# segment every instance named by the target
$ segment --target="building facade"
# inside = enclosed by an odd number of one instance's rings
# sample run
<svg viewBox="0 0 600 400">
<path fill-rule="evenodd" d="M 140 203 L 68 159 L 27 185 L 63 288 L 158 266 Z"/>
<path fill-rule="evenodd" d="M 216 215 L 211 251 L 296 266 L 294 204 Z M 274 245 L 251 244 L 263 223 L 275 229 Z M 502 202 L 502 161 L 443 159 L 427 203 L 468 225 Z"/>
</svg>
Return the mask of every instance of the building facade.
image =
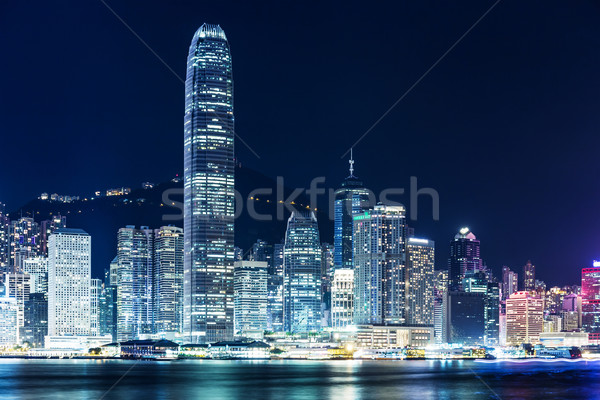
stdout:
<svg viewBox="0 0 600 400">
<path fill-rule="evenodd" d="M 353 324 L 354 294 L 354 269 L 350 268 L 337 268 L 334 272 L 331 290 L 331 308 L 332 328 L 337 329 L 342 329 Z"/>
<path fill-rule="evenodd" d="M 49 237 L 48 290 L 48 336 L 90 336 L 90 327 L 91 301 L 90 296 L 91 274 L 91 236 L 81 229 L 75 229 L 61 228 Z"/>
<path fill-rule="evenodd" d="M 468 228 L 464 227 L 455 236 L 450 245 L 449 272 L 449 289 L 453 291 L 462 290 L 462 279 L 469 273 L 474 273 L 482 269 L 482 263 L 480 255 L 480 242 L 472 232 Z"/>
<path fill-rule="evenodd" d="M 405 279 L 406 257 L 406 211 L 404 206 L 394 206 L 376 205 L 374 209 L 354 216 L 354 236 L 353 240 L 354 252 L 355 285 L 354 306 L 354 320 L 356 325 L 377 324 L 404 324 L 406 320 L 405 310 L 406 306 L 406 283 Z"/>
<path fill-rule="evenodd" d="M 538 343 L 540 334 L 543 330 L 543 321 L 544 323 L 543 312 L 544 308 L 543 299 L 536 297 L 529 292 L 525 291 L 513 293 L 506 302 L 506 340 L 508 345 L 518 346 L 525 343 L 534 344 Z"/>
<path fill-rule="evenodd" d="M 261 261 L 236 261 L 234 264 L 234 312 L 235 330 L 236 334 L 243 334 L 249 331 L 263 331 L 267 329 L 267 305 L 268 301 L 267 278 L 268 263 Z"/>
<path fill-rule="evenodd" d="M 183 286 L 184 252 L 184 234 L 181 228 L 166 226 L 155 230 L 154 237 L 154 271 L 153 284 L 154 332 L 161 337 L 168 335 L 181 333 L 183 329 Z"/>
<path fill-rule="evenodd" d="M 322 252 L 317 221 L 314 212 L 302 212 L 294 211 L 288 220 L 284 248 L 284 327 L 287 332 L 297 333 L 315 331 L 321 329 L 321 262 Z"/>
<path fill-rule="evenodd" d="M 408 325 L 427 326 L 434 326 L 434 279 L 435 245 L 432 240 L 410 237 L 407 242 L 406 285 L 406 322 Z"/>
<path fill-rule="evenodd" d="M 582 285 L 581 289 L 582 301 L 582 326 L 585 331 L 592 334 L 596 334 L 600 333 L 600 262 L 594 261 L 593 267 L 582 269 Z"/>
<path fill-rule="evenodd" d="M 232 65 L 229 45 L 224 31 L 217 25 L 203 24 L 194 35 L 188 54 L 185 88 L 184 152 L 184 335 L 193 343 L 213 342 L 233 339 L 233 272 L 234 250 L 234 130 Z"/>
</svg>

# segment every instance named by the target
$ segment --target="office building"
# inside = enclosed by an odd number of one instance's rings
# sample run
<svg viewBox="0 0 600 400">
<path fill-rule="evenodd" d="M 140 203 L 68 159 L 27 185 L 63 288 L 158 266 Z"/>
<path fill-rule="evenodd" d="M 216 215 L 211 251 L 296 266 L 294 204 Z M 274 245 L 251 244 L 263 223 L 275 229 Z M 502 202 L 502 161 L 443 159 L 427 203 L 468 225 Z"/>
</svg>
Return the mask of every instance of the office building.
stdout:
<svg viewBox="0 0 600 400">
<path fill-rule="evenodd" d="M 183 327 L 183 280 L 184 258 L 184 234 L 182 228 L 163 226 L 155 231 L 154 248 L 155 256 L 153 287 L 154 293 L 153 297 L 154 315 L 154 332 L 162 337 L 174 338 L 174 334 L 181 334 Z"/>
<path fill-rule="evenodd" d="M 20 332 L 20 342 L 32 348 L 44 348 L 44 337 L 48 335 L 48 301 L 45 293 L 31 293 L 24 306 L 24 324 Z"/>
<path fill-rule="evenodd" d="M 43 256 L 39 256 L 37 257 L 29 258 L 23 261 L 23 272 L 29 275 L 31 279 L 31 293 L 42 293 L 47 294 L 48 290 L 48 258 Z"/>
<path fill-rule="evenodd" d="M 582 301 L 582 326 L 585 331 L 592 334 L 596 334 L 600 333 L 600 262 L 594 261 L 592 268 L 586 268 L 582 269 L 582 285 L 581 289 Z"/>
<path fill-rule="evenodd" d="M 18 340 L 17 315 L 18 312 L 15 298 L 5 297 L 0 297 L 0 347 L 8 347 L 17 344 Z"/>
<path fill-rule="evenodd" d="M 117 339 L 120 341 L 140 339 L 153 333 L 153 305 L 152 301 L 153 289 L 153 276 L 154 256 L 153 247 L 154 243 L 152 230 L 145 226 L 137 229 L 132 225 L 119 229 L 117 243 L 117 265 L 116 269 L 117 291 Z"/>
<path fill-rule="evenodd" d="M 24 217 L 14 221 L 11 221 L 10 228 L 10 264 L 11 272 L 22 272 L 23 260 L 40 255 L 40 227 L 32 218 Z"/>
<path fill-rule="evenodd" d="M 7 272 L 10 264 L 10 221 L 7 213 L 5 208 L 5 204 L 0 203 L 0 272 Z"/>
<path fill-rule="evenodd" d="M 353 175 L 354 169 L 354 161 L 351 155 L 350 164 L 350 175 L 343 182 L 340 188 L 335 191 L 334 216 L 334 263 L 337 268 L 353 268 L 353 244 L 352 246 L 354 224 L 353 220 L 353 216 L 363 212 L 370 208 L 370 204 L 369 191 L 363 187 L 362 181 Z"/>
<path fill-rule="evenodd" d="M 41 221 L 40 226 L 40 254 L 47 257 L 48 251 L 48 242 L 49 236 L 53 233 L 58 229 L 67 227 L 66 222 L 66 217 L 59 214 L 56 215 L 47 220 Z"/>
<path fill-rule="evenodd" d="M 92 278 L 90 282 L 90 336 L 100 336 L 100 299 L 102 291 L 102 282 L 100 279 Z"/>
<path fill-rule="evenodd" d="M 213 342 L 233 339 L 233 273 L 234 251 L 234 128 L 232 63 L 228 42 L 224 31 L 217 25 L 204 24 L 195 33 L 189 49 L 185 90 L 184 145 L 184 235 L 185 239 L 184 284 L 184 335 L 193 343 Z"/>
<path fill-rule="evenodd" d="M 449 289 L 453 291 L 462 290 L 462 279 L 469 273 L 474 273 L 480 271 L 482 267 L 482 261 L 480 257 L 480 242 L 472 232 L 467 227 L 463 227 L 455 236 L 453 240 L 450 244 L 449 273 Z"/>
<path fill-rule="evenodd" d="M 331 310 L 332 328 L 337 329 L 342 329 L 349 325 L 353 325 L 353 310 L 354 306 L 353 302 L 354 294 L 354 270 L 350 268 L 337 268 L 334 272 L 331 290 Z"/>
<path fill-rule="evenodd" d="M 522 287 L 521 285 L 523 291 L 536 291 L 535 267 L 531 262 L 532 261 L 527 261 L 523 268 L 522 279 Z"/>
<path fill-rule="evenodd" d="M 406 257 L 406 212 L 404 206 L 387 206 L 379 204 L 374 209 L 354 216 L 354 236 L 353 240 L 354 250 L 355 286 L 354 307 L 354 319 L 356 325 L 385 324 L 404 324 L 406 320 L 406 283 L 405 279 Z"/>
<path fill-rule="evenodd" d="M 486 294 L 478 292 L 449 291 L 446 294 L 443 304 L 444 322 L 446 326 L 443 329 L 443 337 L 442 342 L 447 343 L 469 345 L 484 345 L 485 341 L 485 316 Z"/>
<path fill-rule="evenodd" d="M 90 327 L 91 302 L 90 295 L 91 273 L 91 236 L 81 229 L 75 229 L 61 228 L 49 237 L 48 290 L 48 336 L 90 336 Z"/>
<path fill-rule="evenodd" d="M 273 255 L 268 272 L 268 303 L 267 307 L 268 326 L 268 330 L 275 332 L 280 332 L 284 331 L 284 319 L 283 315 L 284 305 L 283 296 L 284 286 L 284 272 L 283 268 L 284 258 L 284 243 L 273 245 Z"/>
<path fill-rule="evenodd" d="M 518 274 L 510 269 L 508 266 L 504 266 L 502 270 L 502 302 L 509 298 L 510 295 L 518 291 Z"/>
<path fill-rule="evenodd" d="M 506 318 L 507 344 L 517 346 L 525 343 L 532 344 L 538 343 L 540 334 L 543 330 L 543 299 L 536 297 L 527 291 L 521 291 L 512 294 L 506 302 Z"/>
<path fill-rule="evenodd" d="M 406 287 L 406 323 L 409 325 L 419 325 L 434 326 L 434 274 L 435 246 L 433 241 L 426 239 L 421 239 L 412 237 L 407 240 Z"/>
<path fill-rule="evenodd" d="M 322 252 L 317 221 L 314 212 L 302 212 L 294 211 L 288 220 L 284 248 L 284 327 L 287 332 L 297 333 L 315 331 L 321 329 L 321 262 Z"/>
<path fill-rule="evenodd" d="M 24 325 L 24 316 L 25 304 L 29 299 L 31 291 L 31 278 L 29 275 L 21 273 L 5 273 L 3 278 L 5 289 L 5 295 L 8 297 L 14 298 L 17 306 L 17 334 L 20 333 Z M 17 339 L 20 343 L 21 338 L 17 335 Z"/>
<path fill-rule="evenodd" d="M 268 300 L 267 281 L 267 275 L 268 263 L 261 261 L 236 261 L 234 264 L 234 312 L 235 332 L 242 335 L 254 331 L 262 332 L 267 329 L 267 304 Z"/>
<path fill-rule="evenodd" d="M 495 346 L 499 344 L 500 334 L 500 303 L 501 295 L 499 282 L 487 282 L 487 288 L 485 300 L 484 321 L 485 319 L 484 338 L 484 342 L 486 346 Z"/>
</svg>

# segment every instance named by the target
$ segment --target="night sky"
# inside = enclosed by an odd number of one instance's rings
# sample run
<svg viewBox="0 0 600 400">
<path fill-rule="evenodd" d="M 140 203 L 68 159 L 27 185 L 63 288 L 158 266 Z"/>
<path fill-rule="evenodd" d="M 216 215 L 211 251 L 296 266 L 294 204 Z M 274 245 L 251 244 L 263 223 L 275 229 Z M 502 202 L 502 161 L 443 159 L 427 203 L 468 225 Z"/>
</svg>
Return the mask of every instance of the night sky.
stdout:
<svg viewBox="0 0 600 400">
<path fill-rule="evenodd" d="M 530 258 L 537 267 L 538 277 L 552 284 L 578 283 L 581 269 L 600 256 L 600 163 L 596 160 L 600 141 L 600 1 L 513 1 L 502 0 L 394 110 L 355 147 L 356 173 L 375 193 L 387 187 L 408 187 L 410 175 L 418 177 L 420 187 L 434 187 L 440 194 L 440 221 L 432 221 L 430 202 L 421 202 L 418 221 L 409 221 L 419 235 L 437 241 L 437 268 L 445 267 L 449 241 L 461 225 L 468 225 L 482 242 L 482 258 L 497 272 L 503 264 L 519 269 Z M 189 44 L 196 29 L 204 22 L 220 24 L 229 38 L 234 66 L 236 131 L 261 156 L 259 160 L 238 139 L 235 152 L 243 165 L 272 176 L 282 175 L 289 186 L 306 187 L 314 176 L 326 176 L 328 186 L 336 187 L 347 174 L 347 159 L 340 156 L 495 2 L 491 1 L 355 2 L 326 3 L 317 2 L 131 1 L 106 1 L 176 73 L 183 77 Z M 0 200 L 14 210 L 42 192 L 81 195 L 116 186 L 139 187 L 142 181 L 164 182 L 183 170 L 184 86 L 100 1 L 44 2 L 5 1 L 0 9 L 0 128 Z"/>
</svg>

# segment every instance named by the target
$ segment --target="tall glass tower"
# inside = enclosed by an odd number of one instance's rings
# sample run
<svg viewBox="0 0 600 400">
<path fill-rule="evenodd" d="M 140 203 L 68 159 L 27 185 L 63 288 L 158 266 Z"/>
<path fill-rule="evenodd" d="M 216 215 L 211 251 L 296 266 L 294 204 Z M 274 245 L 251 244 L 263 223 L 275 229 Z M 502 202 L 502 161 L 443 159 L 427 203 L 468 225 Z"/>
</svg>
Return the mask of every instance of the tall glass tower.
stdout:
<svg viewBox="0 0 600 400">
<path fill-rule="evenodd" d="M 184 129 L 184 325 L 184 337 L 194 343 L 201 343 L 232 339 L 233 335 L 233 271 L 234 247 L 234 133 L 232 62 L 227 38 L 220 26 L 205 24 L 196 31 L 190 46 L 187 65 Z"/>
<path fill-rule="evenodd" d="M 450 244 L 449 273 L 449 289 L 452 291 L 463 290 L 462 280 L 468 273 L 472 273 L 480 271 L 482 267 L 482 262 L 480 256 L 480 242 L 472 232 L 468 228 L 464 227 L 455 235 L 454 239 Z"/>
<path fill-rule="evenodd" d="M 369 191 L 363 187 L 362 181 L 353 175 L 354 169 L 354 161 L 351 155 L 350 164 L 350 175 L 343 182 L 340 188 L 335 191 L 334 218 L 334 262 L 335 268 L 353 268 L 353 248 L 352 244 L 353 232 L 353 216 L 363 212 L 369 208 Z"/>
<path fill-rule="evenodd" d="M 298 333 L 314 331 L 321 329 L 321 261 L 322 253 L 317 220 L 314 212 L 300 212 L 294 211 L 288 219 L 284 248 L 284 327 L 287 332 Z"/>
</svg>

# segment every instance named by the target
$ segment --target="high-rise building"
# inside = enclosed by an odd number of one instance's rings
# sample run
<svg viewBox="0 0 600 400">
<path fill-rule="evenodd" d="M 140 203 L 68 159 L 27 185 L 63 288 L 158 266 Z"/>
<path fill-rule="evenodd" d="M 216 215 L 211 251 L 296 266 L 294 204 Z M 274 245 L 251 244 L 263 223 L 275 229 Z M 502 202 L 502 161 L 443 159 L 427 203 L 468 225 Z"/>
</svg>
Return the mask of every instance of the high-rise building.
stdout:
<svg viewBox="0 0 600 400">
<path fill-rule="evenodd" d="M 406 304 L 406 283 L 405 279 L 406 259 L 406 211 L 404 206 L 389 206 L 378 204 L 371 210 L 354 216 L 354 236 L 353 240 L 355 277 L 354 316 L 355 324 L 404 324 L 406 320 L 405 310 Z"/>
<path fill-rule="evenodd" d="M 48 258 L 43 256 L 39 256 L 37 257 L 29 258 L 23 261 L 23 272 L 27 274 L 31 277 L 31 293 L 40 293 L 47 294 L 48 290 Z"/>
<path fill-rule="evenodd" d="M 5 289 L 5 295 L 15 299 L 17 308 L 17 332 L 20 333 L 24 325 L 25 318 L 24 317 L 25 304 L 29 299 L 31 291 L 31 278 L 28 274 L 20 273 L 5 273 L 3 278 Z M 18 335 L 17 339 L 20 343 L 21 339 Z"/>
<path fill-rule="evenodd" d="M 137 229 L 133 226 L 119 229 L 117 243 L 118 248 L 117 255 L 118 260 L 117 273 L 117 339 L 121 341 L 137 339 L 153 333 L 153 304 L 152 300 L 153 290 L 153 268 L 154 264 L 153 239 L 153 230 L 145 226 Z"/>
<path fill-rule="evenodd" d="M 449 289 L 453 291 L 462 290 L 462 279 L 469 273 L 481 271 L 482 263 L 480 256 L 480 242 L 472 232 L 468 228 L 464 227 L 455 236 L 453 240 L 450 244 L 449 273 Z"/>
<path fill-rule="evenodd" d="M 334 265 L 334 247 L 328 243 L 323 243 L 322 246 L 321 269 L 321 313 L 322 317 L 321 324 L 323 328 L 331 326 L 331 286 L 333 277 Z"/>
<path fill-rule="evenodd" d="M 600 333 L 600 262 L 594 261 L 592 268 L 582 268 L 582 286 L 581 290 L 582 298 L 582 326 L 585 331 L 591 333 L 596 334 Z"/>
<path fill-rule="evenodd" d="M 284 248 L 284 326 L 286 331 L 294 333 L 315 331 L 321 329 L 321 262 L 322 252 L 317 221 L 314 212 L 302 212 L 294 211 L 288 220 Z"/>
<path fill-rule="evenodd" d="M 365 211 L 369 208 L 369 191 L 363 187 L 362 181 L 353 175 L 354 169 L 354 161 L 351 155 L 350 164 L 350 174 L 342 183 L 340 188 L 335 191 L 334 216 L 334 263 L 337 268 L 353 268 L 353 244 L 352 246 L 354 224 L 352 216 Z"/>
<path fill-rule="evenodd" d="M 59 214 L 56 215 L 51 217 L 51 219 L 42 221 L 40 224 L 40 252 L 43 256 L 47 256 L 48 252 L 48 237 L 58 229 L 67 227 L 66 222 L 66 217 Z"/>
<path fill-rule="evenodd" d="M 484 340 L 485 345 L 490 346 L 494 346 L 499 344 L 500 332 L 500 300 L 501 296 L 499 283 L 495 282 L 487 282 L 487 288 L 485 300 L 484 321 L 485 319 Z"/>
<path fill-rule="evenodd" d="M 508 266 L 503 266 L 502 273 L 503 273 L 502 278 L 502 300 L 504 301 L 509 298 L 510 295 L 518 291 L 518 274 L 511 270 Z"/>
<path fill-rule="evenodd" d="M 331 290 L 331 307 L 332 327 L 335 329 L 340 329 L 353 324 L 353 310 L 354 306 L 353 302 L 354 294 L 354 269 L 350 268 L 337 268 L 334 272 Z"/>
<path fill-rule="evenodd" d="M 18 312 L 16 302 L 14 298 L 0 296 L 0 346 L 8 346 L 17 344 L 18 340 L 17 317 Z"/>
<path fill-rule="evenodd" d="M 106 269 L 104 273 L 104 278 L 100 295 L 99 304 L 99 332 L 100 336 L 111 336 L 113 341 L 116 340 L 116 287 L 111 284 L 110 279 L 110 270 Z"/>
<path fill-rule="evenodd" d="M 536 291 L 535 266 L 530 262 L 532 261 L 527 261 L 523 268 L 522 279 L 522 290 L 527 291 Z"/>
<path fill-rule="evenodd" d="M 263 331 L 267 329 L 267 272 L 268 266 L 267 262 L 259 261 L 236 261 L 234 264 L 234 310 L 235 332 L 238 334 L 244 334 L 250 331 Z"/>
<path fill-rule="evenodd" d="M 443 337 L 448 337 L 444 332 L 446 326 L 443 302 L 446 297 L 448 286 L 448 270 L 440 270 L 434 272 L 434 324 L 435 343 L 441 344 Z"/>
<path fill-rule="evenodd" d="M 434 274 L 435 246 L 434 241 L 412 237 L 408 239 L 406 248 L 407 252 L 406 273 L 406 323 L 409 325 L 421 325 L 434 326 Z"/>
<path fill-rule="evenodd" d="M 543 299 L 534 296 L 531 292 L 525 291 L 521 291 L 512 294 L 506 302 L 506 340 L 508 345 L 518 346 L 525 343 L 534 344 L 539 342 L 539 336 L 543 329 Z"/>
<path fill-rule="evenodd" d="M 488 279 L 486 274 L 482 271 L 475 272 L 469 272 L 463 277 L 462 282 L 462 289 L 466 292 L 470 292 L 487 293 L 488 285 Z"/>
<path fill-rule="evenodd" d="M 5 204 L 0 203 L 0 272 L 8 272 L 10 261 L 10 221 L 6 212 L 5 208 Z"/>
<path fill-rule="evenodd" d="M 284 243 L 280 243 L 273 246 L 273 255 L 271 264 L 268 271 L 268 303 L 267 307 L 268 325 L 268 329 L 275 332 L 279 332 L 284 331 L 283 305 L 284 275 L 283 265 L 284 255 Z"/>
<path fill-rule="evenodd" d="M 184 252 L 184 234 L 182 228 L 164 226 L 154 232 L 155 240 L 154 248 L 155 254 L 154 277 L 153 281 L 154 293 L 154 332 L 162 336 L 182 333 L 183 325 L 183 274 Z"/>
<path fill-rule="evenodd" d="M 184 278 L 184 336 L 193 343 L 214 342 L 233 338 L 233 272 L 234 250 L 234 129 L 232 64 L 228 42 L 224 31 L 217 25 L 204 24 L 196 31 L 190 46 L 187 63 L 184 128 L 184 239 L 185 243 Z"/>
<path fill-rule="evenodd" d="M 91 236 L 81 229 L 74 229 L 62 228 L 54 232 L 49 239 L 48 292 L 48 336 L 86 336 L 90 335 L 90 320 L 91 306 L 90 295 L 91 273 Z"/>
<path fill-rule="evenodd" d="M 13 272 L 22 272 L 23 260 L 40 255 L 40 230 L 39 225 L 32 218 L 24 217 L 11 222 L 10 229 L 10 264 Z"/>
<path fill-rule="evenodd" d="M 102 290 L 102 280 L 93 277 L 90 281 L 90 336 L 100 336 L 100 302 Z"/>
<path fill-rule="evenodd" d="M 25 302 L 24 311 L 24 325 L 20 332 L 20 341 L 23 343 L 28 345 L 33 348 L 40 348 L 44 347 L 44 339 L 48 332 L 48 301 L 45 293 L 31 293 L 28 300 Z"/>
<path fill-rule="evenodd" d="M 485 310 L 486 294 L 478 292 L 448 291 L 443 302 L 444 323 L 446 324 L 442 331 L 443 335 L 442 342 L 447 343 L 470 345 L 484 345 L 485 339 Z"/>
</svg>

